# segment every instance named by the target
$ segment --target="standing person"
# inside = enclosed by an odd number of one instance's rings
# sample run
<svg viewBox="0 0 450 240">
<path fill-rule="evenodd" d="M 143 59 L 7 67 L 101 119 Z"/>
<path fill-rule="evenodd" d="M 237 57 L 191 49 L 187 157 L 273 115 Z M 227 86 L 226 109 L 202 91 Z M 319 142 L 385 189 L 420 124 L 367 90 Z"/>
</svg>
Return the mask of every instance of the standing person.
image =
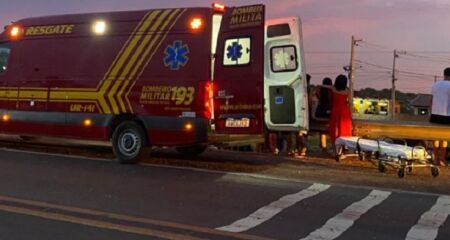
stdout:
<svg viewBox="0 0 450 240">
<path fill-rule="evenodd" d="M 433 100 L 432 101 L 432 107 L 430 121 L 431 122 L 443 124 L 450 124 L 450 68 L 446 68 L 444 71 L 444 79 L 437 82 L 433 84 L 432 89 Z"/>
<path fill-rule="evenodd" d="M 278 133 L 273 131 L 266 130 L 266 134 L 265 139 L 267 149 L 272 153 L 276 155 L 278 155 L 279 151 L 278 144 Z"/>
<path fill-rule="evenodd" d="M 331 110 L 332 99 L 333 85 L 332 80 L 327 77 L 322 80 L 322 85 L 318 87 L 315 93 L 315 98 L 312 104 L 312 119 L 318 124 L 322 125 L 326 127 L 329 123 L 330 116 Z M 327 130 L 319 132 L 320 139 L 319 146 L 323 152 L 327 152 L 327 143 L 326 138 Z"/>
<path fill-rule="evenodd" d="M 316 102 L 316 106 L 313 106 L 313 117 L 315 120 L 322 121 L 329 121 L 331 110 L 332 98 L 333 84 L 331 79 L 327 77 L 322 80 L 322 85 L 317 88 L 316 93 L 317 100 Z"/>
<path fill-rule="evenodd" d="M 296 135 L 295 142 L 296 140 L 296 152 L 295 157 L 301 158 L 305 158 L 307 150 L 308 146 L 308 134 L 306 131 L 300 130 Z M 308 96 L 307 98 L 309 111 L 308 116 L 311 116 L 312 110 L 311 112 L 313 93 L 310 83 L 311 79 L 311 75 L 310 74 L 306 74 L 307 92 Z"/>
<path fill-rule="evenodd" d="M 348 104 L 349 99 L 349 91 L 347 87 L 347 77 L 341 74 L 335 78 L 334 88 L 332 94 L 332 105 L 330 117 L 329 130 L 328 128 L 330 138 L 335 156 L 337 156 L 338 153 L 336 148 L 335 141 L 338 137 L 345 136 L 352 136 L 352 120 L 351 111 Z"/>
<path fill-rule="evenodd" d="M 432 89 L 433 100 L 432 101 L 432 108 L 431 113 L 430 122 L 442 124 L 450 124 L 450 68 L 446 68 L 444 71 L 444 79 L 433 84 Z M 447 165 L 446 160 L 446 152 L 448 145 L 447 141 L 435 141 L 434 146 L 434 153 L 436 164 L 444 166 Z"/>
</svg>

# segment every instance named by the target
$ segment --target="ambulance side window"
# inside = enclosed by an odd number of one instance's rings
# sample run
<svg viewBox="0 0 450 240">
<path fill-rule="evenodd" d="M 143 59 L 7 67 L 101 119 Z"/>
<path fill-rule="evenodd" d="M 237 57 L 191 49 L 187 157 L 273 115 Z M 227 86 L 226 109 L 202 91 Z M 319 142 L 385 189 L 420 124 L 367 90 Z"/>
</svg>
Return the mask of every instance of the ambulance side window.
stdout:
<svg viewBox="0 0 450 240">
<path fill-rule="evenodd" d="M 267 33 L 267 37 L 269 37 L 270 38 L 283 36 L 290 35 L 291 33 L 290 29 L 289 24 L 285 23 L 286 24 L 280 24 L 268 26 Z"/>
<path fill-rule="evenodd" d="M 7 69 L 9 56 L 10 54 L 10 44 L 8 43 L 0 43 L 0 74 L 4 73 Z"/>
<path fill-rule="evenodd" d="M 293 45 L 288 45 L 286 46 L 279 46 L 271 48 L 270 55 L 271 53 L 271 68 L 273 72 L 284 72 L 295 71 L 298 67 L 297 54 L 296 47 Z"/>
<path fill-rule="evenodd" d="M 243 38 L 238 38 L 226 39 L 225 41 L 224 48 L 223 65 L 227 66 L 240 65 L 245 65 L 250 63 L 251 55 L 251 38 L 249 37 L 245 37 Z"/>
</svg>

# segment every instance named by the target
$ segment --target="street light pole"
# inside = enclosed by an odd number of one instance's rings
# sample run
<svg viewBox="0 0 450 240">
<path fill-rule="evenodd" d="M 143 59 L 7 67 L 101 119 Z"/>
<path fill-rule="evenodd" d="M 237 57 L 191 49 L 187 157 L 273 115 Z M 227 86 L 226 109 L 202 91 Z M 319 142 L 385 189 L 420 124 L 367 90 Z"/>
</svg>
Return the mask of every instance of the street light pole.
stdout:
<svg viewBox="0 0 450 240">
<path fill-rule="evenodd" d="M 394 120 L 395 118 L 395 103 L 396 97 L 395 90 L 396 92 L 395 86 L 396 76 L 395 72 L 397 71 L 395 70 L 396 64 L 396 59 L 398 56 L 397 51 L 395 48 L 394 50 L 393 64 L 392 75 L 392 81 L 391 98 L 391 119 Z"/>
<path fill-rule="evenodd" d="M 348 73 L 349 83 L 349 88 L 350 92 L 349 95 L 349 106 L 352 113 L 354 112 L 353 100 L 354 92 L 354 81 L 355 61 L 355 46 L 356 48 L 358 42 L 362 41 L 362 39 L 358 39 L 358 41 L 352 34 L 351 43 L 351 52 L 349 70 L 348 68 L 349 74 Z"/>
<path fill-rule="evenodd" d="M 391 100 L 391 117 L 394 121 L 395 117 L 395 112 L 396 94 L 396 87 L 395 82 L 397 81 L 396 74 L 396 60 L 399 56 L 399 54 L 406 54 L 406 51 L 397 51 L 395 48 L 394 51 L 393 63 L 392 76 L 392 81 Z"/>
</svg>

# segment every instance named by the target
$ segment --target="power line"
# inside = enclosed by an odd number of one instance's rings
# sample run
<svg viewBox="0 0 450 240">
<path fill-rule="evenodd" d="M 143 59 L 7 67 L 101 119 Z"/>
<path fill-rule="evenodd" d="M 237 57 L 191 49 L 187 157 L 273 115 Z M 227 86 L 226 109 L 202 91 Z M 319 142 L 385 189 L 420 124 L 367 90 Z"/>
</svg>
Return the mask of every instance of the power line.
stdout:
<svg viewBox="0 0 450 240">
<path fill-rule="evenodd" d="M 396 72 L 400 73 L 404 73 L 417 75 L 422 76 L 428 76 L 432 77 L 436 76 L 432 74 L 421 73 L 409 71 L 401 70 L 396 70 Z M 380 65 L 374 64 L 359 60 L 356 60 L 356 62 L 370 66 L 382 69 L 387 69 L 392 70 L 389 67 Z"/>
<path fill-rule="evenodd" d="M 348 51 L 305 51 L 305 54 L 349 54 L 352 52 Z M 363 54 L 385 54 L 390 53 L 392 52 L 384 51 L 358 51 L 358 54 L 362 53 Z"/>
<path fill-rule="evenodd" d="M 391 70 L 391 68 L 386 66 L 379 65 L 370 63 L 364 61 L 358 60 L 354 60 L 357 62 L 361 64 L 365 64 L 369 66 L 376 67 L 378 68 Z"/>
<path fill-rule="evenodd" d="M 367 45 L 367 46 L 377 48 L 386 50 L 390 50 L 389 53 L 393 53 L 391 52 L 395 49 L 381 45 L 368 42 L 364 40 L 362 41 L 361 42 L 361 43 Z M 389 51 L 384 51 L 387 52 Z"/>
<path fill-rule="evenodd" d="M 402 58 L 408 60 L 425 61 L 441 63 L 450 63 L 450 58 L 433 57 L 420 55 L 412 54 L 407 52 L 405 55 L 406 56 L 410 58 Z"/>
<path fill-rule="evenodd" d="M 322 66 L 318 65 L 320 66 L 312 66 L 308 67 L 311 69 L 312 68 L 342 68 L 342 66 Z"/>
<path fill-rule="evenodd" d="M 310 74 L 319 74 L 328 75 L 332 75 L 336 74 L 334 75 L 342 74 L 342 72 L 307 72 Z"/>
</svg>

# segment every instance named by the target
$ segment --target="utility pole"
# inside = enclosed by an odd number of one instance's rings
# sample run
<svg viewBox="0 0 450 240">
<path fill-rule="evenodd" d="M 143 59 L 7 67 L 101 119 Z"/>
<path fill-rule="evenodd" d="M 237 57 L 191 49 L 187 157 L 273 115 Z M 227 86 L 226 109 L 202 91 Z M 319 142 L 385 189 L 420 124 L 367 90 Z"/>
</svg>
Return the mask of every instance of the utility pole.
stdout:
<svg viewBox="0 0 450 240">
<path fill-rule="evenodd" d="M 392 81 L 391 98 L 391 119 L 395 120 L 395 98 L 396 100 L 395 87 L 396 76 L 395 74 L 396 70 L 395 69 L 396 63 L 396 59 L 398 56 L 397 51 L 398 50 L 394 49 L 393 67 L 392 74 Z"/>
<path fill-rule="evenodd" d="M 348 72 L 349 83 L 349 87 L 350 91 L 349 96 L 349 106 L 352 113 L 354 112 L 353 100 L 354 92 L 354 81 L 355 61 L 355 46 L 356 48 L 358 42 L 362 41 L 362 39 L 355 39 L 355 38 L 352 34 L 351 43 L 351 49 L 350 64 L 348 69 L 349 73 Z"/>
<path fill-rule="evenodd" d="M 392 80 L 391 99 L 391 117 L 394 121 L 395 117 L 395 112 L 396 94 L 396 88 L 395 83 L 397 79 L 396 76 L 396 60 L 399 56 L 399 54 L 406 54 L 406 51 L 397 51 L 395 48 L 394 51 L 393 63 L 392 76 Z"/>
</svg>

